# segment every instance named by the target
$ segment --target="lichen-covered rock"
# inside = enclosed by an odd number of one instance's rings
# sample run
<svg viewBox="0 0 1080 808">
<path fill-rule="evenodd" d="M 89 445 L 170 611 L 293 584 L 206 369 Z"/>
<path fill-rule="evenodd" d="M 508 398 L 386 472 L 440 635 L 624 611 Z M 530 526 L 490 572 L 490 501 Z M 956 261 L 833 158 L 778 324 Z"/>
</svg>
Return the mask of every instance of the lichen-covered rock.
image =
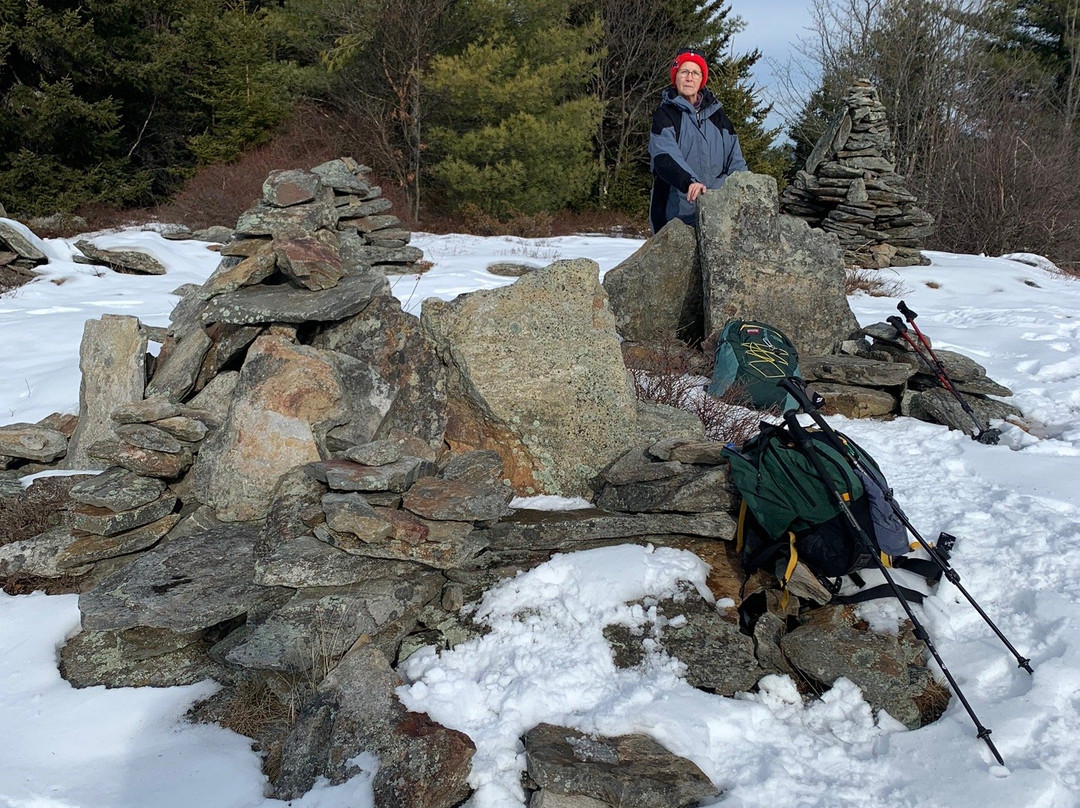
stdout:
<svg viewBox="0 0 1080 808">
<path fill-rule="evenodd" d="M 651 737 L 638 734 L 611 738 L 590 736 L 573 729 L 541 723 L 526 733 L 523 740 L 529 777 L 546 791 L 567 795 L 581 795 L 599 800 L 605 804 L 622 808 L 684 808 L 721 793 L 698 766 L 689 760 L 676 756 Z"/>
<path fill-rule="evenodd" d="M 68 469 L 104 469 L 108 464 L 90 456 L 89 448 L 98 441 L 112 438 L 110 415 L 117 407 L 141 401 L 146 381 L 145 361 L 148 338 L 140 331 L 138 319 L 130 316 L 103 315 L 101 320 L 86 320 L 80 351 L 81 386 L 78 426 L 69 441 L 67 454 L 62 465 Z"/>
<path fill-rule="evenodd" d="M 304 709 L 283 747 L 280 775 L 275 784 L 275 794 L 282 799 L 296 799 L 308 791 L 321 776 L 333 784 L 343 782 L 358 772 L 355 761 L 362 751 L 376 756 L 380 762 L 372 784 L 375 804 L 387 808 L 449 808 L 462 802 L 469 793 L 467 781 L 474 745 L 465 735 L 432 722 L 427 716 L 407 712 L 394 692 L 401 683 L 384 655 L 370 644 L 352 649 L 319 685 L 317 698 Z"/>
<path fill-rule="evenodd" d="M 576 496 L 589 494 L 588 479 L 626 448 L 636 429 L 634 398 L 622 360 L 612 316 L 594 263 L 588 260 L 561 261 L 518 280 L 511 286 L 462 295 L 452 301 L 425 299 L 421 320 L 451 371 L 451 417 L 446 434 L 453 450 L 493 449 L 499 453 L 518 491 Z M 507 383 L 506 367 L 514 367 L 513 383 Z"/>
<path fill-rule="evenodd" d="M 259 532 L 253 526 L 227 525 L 191 535 L 178 538 L 145 553 L 130 565 L 108 577 L 78 599 L 83 628 L 90 630 L 120 630 L 140 626 L 165 629 L 182 634 L 199 631 L 245 614 L 280 596 L 279 591 L 253 582 L 253 547 Z"/>
<path fill-rule="evenodd" d="M 659 232 L 649 239 L 631 256 L 605 274 L 603 281 L 616 321 L 617 333 L 630 342 L 659 343 L 666 339 L 677 338 L 688 343 L 699 341 L 704 335 L 703 299 L 701 269 L 697 258 L 696 237 L 693 229 L 678 219 L 672 219 Z"/>
<path fill-rule="evenodd" d="M 27 423 L 15 423 L 0 426 L 0 455 L 48 463 L 62 456 L 67 452 L 67 440 L 63 434 L 58 431 Z"/>
<path fill-rule="evenodd" d="M 828 354 L 838 342 L 847 339 L 859 326 L 848 305 L 845 292 L 845 271 L 836 237 L 813 229 L 799 219 L 778 214 L 777 182 L 771 177 L 740 171 L 729 177 L 722 187 L 704 195 L 698 202 L 698 242 L 705 292 L 706 333 L 720 329 L 731 319 L 764 321 L 782 330 L 793 342 L 801 355 Z"/>
<path fill-rule="evenodd" d="M 359 420 L 364 414 L 349 411 L 351 381 L 355 374 L 363 374 L 348 357 L 293 343 L 286 339 L 267 335 L 260 337 L 249 350 L 225 424 L 203 444 L 196 470 L 199 500 L 214 507 L 224 521 L 243 521 L 265 517 L 277 478 L 294 467 L 320 460 L 318 435 L 351 417 Z M 377 414 L 369 414 L 370 421 L 377 423 Z"/>
<path fill-rule="evenodd" d="M 938 718 L 948 702 L 948 694 L 925 665 L 923 647 L 907 629 L 896 636 L 873 633 L 860 625 L 851 607 L 827 607 L 816 610 L 804 624 L 788 632 L 780 641 L 780 647 L 788 661 L 810 680 L 830 685 L 843 676 L 860 687 L 867 702 L 876 709 L 882 709 L 912 730 Z"/>
</svg>

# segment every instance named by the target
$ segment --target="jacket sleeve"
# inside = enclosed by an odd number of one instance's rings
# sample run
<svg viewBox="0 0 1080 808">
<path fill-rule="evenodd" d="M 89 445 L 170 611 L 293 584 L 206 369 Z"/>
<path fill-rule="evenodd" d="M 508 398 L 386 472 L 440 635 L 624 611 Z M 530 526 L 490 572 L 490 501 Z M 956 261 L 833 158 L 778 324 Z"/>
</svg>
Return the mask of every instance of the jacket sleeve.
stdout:
<svg viewBox="0 0 1080 808">
<path fill-rule="evenodd" d="M 679 148 L 677 138 L 677 122 L 672 116 L 681 114 L 676 111 L 670 111 L 662 105 L 654 111 L 649 144 L 650 166 L 653 174 L 672 186 L 685 193 L 691 183 L 698 180 L 684 159 Z"/>
<path fill-rule="evenodd" d="M 711 119 L 711 123 L 715 126 L 726 156 L 724 164 L 720 169 L 718 174 L 706 183 L 709 188 L 718 188 L 722 186 L 728 175 L 735 172 L 749 170 L 733 125 L 724 113 L 720 111 Z"/>
</svg>

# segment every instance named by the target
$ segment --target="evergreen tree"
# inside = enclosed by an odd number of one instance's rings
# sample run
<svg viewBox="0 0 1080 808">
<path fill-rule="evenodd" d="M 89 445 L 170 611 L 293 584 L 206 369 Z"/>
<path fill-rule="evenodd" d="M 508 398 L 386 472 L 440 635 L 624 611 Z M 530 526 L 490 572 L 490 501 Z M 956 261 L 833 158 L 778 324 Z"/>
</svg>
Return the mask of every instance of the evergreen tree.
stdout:
<svg viewBox="0 0 1080 808">
<path fill-rule="evenodd" d="M 600 101 L 588 93 L 588 84 L 595 71 L 600 27 L 596 17 L 575 17 L 581 6 L 574 0 L 486 0 L 480 2 L 487 24 L 480 36 L 460 53 L 435 57 L 424 77 L 437 111 L 437 124 L 430 127 L 431 176 L 447 203 L 456 207 L 470 202 L 489 214 L 552 212 L 587 200 L 594 177 L 593 143 L 603 110 Z"/>
<path fill-rule="evenodd" d="M 764 120 L 770 109 L 758 102 L 749 72 L 760 56 L 757 52 L 736 56 L 730 55 L 730 38 L 742 28 L 742 21 L 732 15 L 728 0 L 595 0 L 590 4 L 602 18 L 604 37 L 594 92 L 606 107 L 597 146 L 599 174 L 596 199 L 599 206 L 642 213 L 646 210 L 651 179 L 648 169 L 647 147 L 652 112 L 660 100 L 661 92 L 670 84 L 669 69 L 672 57 L 683 47 L 696 47 L 706 52 L 710 66 L 709 88 L 717 94 L 735 125 L 751 169 L 781 176 L 786 159 L 770 146 L 779 130 L 766 130 Z"/>
<path fill-rule="evenodd" d="M 11 211 L 28 214 L 71 208 L 92 200 L 124 205 L 147 202 L 173 188 L 198 160 L 228 159 L 244 146 L 260 140 L 286 115 L 305 74 L 296 63 L 275 58 L 271 15 L 258 3 L 239 0 L 46 0 L 0 0 L 0 196 Z"/>
</svg>

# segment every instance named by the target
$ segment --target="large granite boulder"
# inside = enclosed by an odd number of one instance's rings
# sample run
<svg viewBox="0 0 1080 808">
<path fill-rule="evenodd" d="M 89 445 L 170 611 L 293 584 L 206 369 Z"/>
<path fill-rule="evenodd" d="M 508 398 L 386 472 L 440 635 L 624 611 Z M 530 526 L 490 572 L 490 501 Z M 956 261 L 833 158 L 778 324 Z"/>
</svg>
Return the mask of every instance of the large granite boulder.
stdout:
<svg viewBox="0 0 1080 808">
<path fill-rule="evenodd" d="M 430 460 L 442 447 L 447 415 L 446 388 L 446 372 L 417 317 L 402 310 L 398 299 L 388 295 L 377 295 L 359 314 L 330 326 L 313 340 L 313 346 L 341 352 L 367 365 L 372 378 L 373 397 L 384 416 L 375 433 L 379 438 L 412 435 L 429 447 Z M 352 436 L 344 426 L 334 434 L 352 443 L 366 442 L 371 436 Z"/>
<path fill-rule="evenodd" d="M 614 322 L 594 261 L 560 261 L 500 289 L 472 292 L 447 302 L 432 298 L 424 301 L 421 320 L 449 369 L 450 415 L 446 438 L 453 450 L 494 449 L 502 457 L 509 476 L 519 492 L 580 496 L 589 494 L 588 480 L 626 448 L 636 429 L 635 400 L 622 359 Z"/>
<path fill-rule="evenodd" d="M 706 332 L 711 333 L 733 318 L 764 321 L 782 330 L 795 344 L 801 355 L 828 354 L 835 345 L 859 329 L 845 297 L 845 271 L 836 237 L 810 228 L 804 221 L 778 213 L 777 184 L 772 177 L 741 171 L 729 177 L 722 187 L 702 196 L 698 206 L 698 244 L 704 282 Z"/>
<path fill-rule="evenodd" d="M 675 337 L 687 343 L 697 343 L 704 335 L 702 282 L 694 229 L 674 218 L 628 258 L 605 274 L 603 281 L 619 333 L 626 341 L 656 343 Z"/>
</svg>

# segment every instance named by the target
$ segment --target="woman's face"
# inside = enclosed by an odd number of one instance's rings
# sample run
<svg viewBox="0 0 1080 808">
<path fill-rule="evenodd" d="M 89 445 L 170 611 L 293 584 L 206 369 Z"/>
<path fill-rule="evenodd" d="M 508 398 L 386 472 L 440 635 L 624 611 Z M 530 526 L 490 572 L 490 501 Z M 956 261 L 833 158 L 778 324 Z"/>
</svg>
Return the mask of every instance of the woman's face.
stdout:
<svg viewBox="0 0 1080 808">
<path fill-rule="evenodd" d="M 675 84 L 678 93 L 692 103 L 696 100 L 702 85 L 703 77 L 699 67 L 691 62 L 686 62 L 677 69 Z"/>
</svg>

